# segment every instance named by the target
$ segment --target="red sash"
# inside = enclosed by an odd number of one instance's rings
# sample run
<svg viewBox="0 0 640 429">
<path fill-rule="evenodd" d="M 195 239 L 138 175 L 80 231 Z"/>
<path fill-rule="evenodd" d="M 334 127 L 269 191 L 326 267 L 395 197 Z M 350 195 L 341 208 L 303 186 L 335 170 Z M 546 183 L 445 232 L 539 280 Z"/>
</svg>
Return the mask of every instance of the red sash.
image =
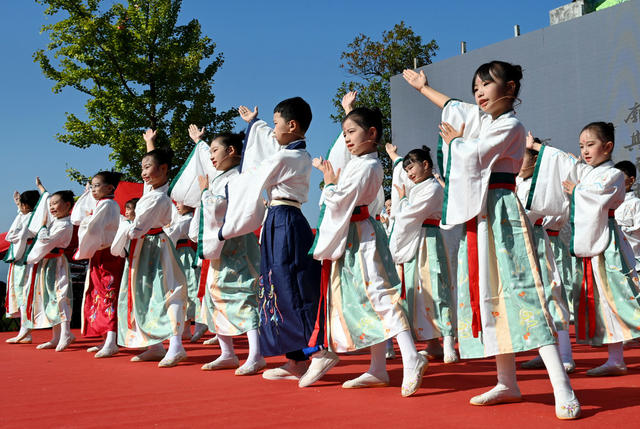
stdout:
<svg viewBox="0 0 640 429">
<path fill-rule="evenodd" d="M 368 206 L 356 206 L 351 216 L 350 221 L 351 222 L 357 222 L 365 220 L 369 218 L 370 217 L 369 215 Z"/>
<path fill-rule="evenodd" d="M 578 338 L 582 340 L 586 339 L 587 330 L 586 329 L 586 322 L 585 318 L 588 317 L 588 322 L 589 326 L 588 333 L 589 337 L 594 337 L 596 326 L 596 318 L 594 292 L 593 275 L 593 269 L 591 259 L 587 257 L 582 259 L 583 265 L 583 278 L 581 287 L 579 307 L 580 311 L 578 315 Z"/>
<path fill-rule="evenodd" d="M 548 237 L 549 236 L 559 236 L 559 231 L 557 230 L 547 230 Z"/>
<path fill-rule="evenodd" d="M 533 224 L 536 226 L 542 226 L 543 222 L 543 219 L 545 218 L 540 218 Z"/>
<path fill-rule="evenodd" d="M 128 276 L 128 311 L 127 318 L 128 328 L 132 330 L 133 324 L 133 310 L 132 287 L 132 264 L 136 246 L 139 239 L 131 239 L 128 258 L 129 263 Z M 164 231 L 162 228 L 152 228 L 144 235 L 140 239 L 144 239 L 145 236 L 150 235 L 157 235 Z"/>
<path fill-rule="evenodd" d="M 203 259 L 202 261 L 201 272 L 199 282 L 199 286 L 197 296 L 200 300 L 201 304 L 202 304 L 205 294 L 207 278 L 210 265 L 210 259 Z"/>
<path fill-rule="evenodd" d="M 439 219 L 425 219 L 422 224 L 422 226 L 434 226 L 439 227 L 440 221 Z"/>
<path fill-rule="evenodd" d="M 192 248 L 195 251 L 197 251 L 197 244 L 194 242 L 190 240 L 186 239 L 180 239 L 176 244 L 176 249 L 178 249 L 188 247 Z"/>
<path fill-rule="evenodd" d="M 317 342 L 321 329 L 321 318 L 326 318 L 326 306 L 328 291 L 328 287 L 330 279 L 332 264 L 333 261 L 329 260 L 323 260 L 322 264 L 320 286 L 320 298 L 316 320 L 314 329 L 308 343 L 309 348 L 317 346 Z M 326 331 L 326 321 L 324 327 L 324 347 L 328 347 Z"/>
</svg>

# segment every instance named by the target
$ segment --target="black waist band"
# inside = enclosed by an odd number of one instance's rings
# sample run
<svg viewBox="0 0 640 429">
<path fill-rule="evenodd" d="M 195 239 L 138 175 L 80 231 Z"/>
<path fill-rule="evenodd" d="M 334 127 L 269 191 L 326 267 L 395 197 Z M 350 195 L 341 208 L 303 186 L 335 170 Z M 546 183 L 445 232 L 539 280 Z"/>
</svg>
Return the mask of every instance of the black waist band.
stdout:
<svg viewBox="0 0 640 429">
<path fill-rule="evenodd" d="M 492 172 L 489 179 L 489 184 L 514 184 L 515 186 L 516 180 L 516 174 L 514 173 L 496 172 Z"/>
</svg>

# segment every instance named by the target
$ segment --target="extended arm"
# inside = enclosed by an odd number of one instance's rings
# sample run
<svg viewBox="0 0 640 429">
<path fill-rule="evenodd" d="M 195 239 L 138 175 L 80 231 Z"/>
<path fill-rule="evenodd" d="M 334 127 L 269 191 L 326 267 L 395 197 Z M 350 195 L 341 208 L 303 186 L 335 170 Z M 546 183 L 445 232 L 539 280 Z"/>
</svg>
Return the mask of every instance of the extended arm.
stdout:
<svg viewBox="0 0 640 429">
<path fill-rule="evenodd" d="M 443 108 L 446 102 L 451 98 L 446 95 L 439 92 L 428 85 L 427 77 L 422 70 L 418 73 L 410 69 L 403 70 L 403 76 L 406 81 L 423 95 L 440 108 Z"/>
</svg>

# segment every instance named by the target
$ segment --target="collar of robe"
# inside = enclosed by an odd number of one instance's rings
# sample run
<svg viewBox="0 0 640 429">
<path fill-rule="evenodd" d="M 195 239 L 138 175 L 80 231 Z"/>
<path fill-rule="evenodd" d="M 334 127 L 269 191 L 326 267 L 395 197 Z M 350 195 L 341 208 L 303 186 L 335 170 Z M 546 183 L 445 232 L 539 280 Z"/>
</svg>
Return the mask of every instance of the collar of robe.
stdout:
<svg viewBox="0 0 640 429">
<path fill-rule="evenodd" d="M 285 149 L 293 149 L 291 150 L 300 149 L 306 149 L 306 141 L 301 139 L 288 144 L 288 145 L 285 146 Z"/>
</svg>

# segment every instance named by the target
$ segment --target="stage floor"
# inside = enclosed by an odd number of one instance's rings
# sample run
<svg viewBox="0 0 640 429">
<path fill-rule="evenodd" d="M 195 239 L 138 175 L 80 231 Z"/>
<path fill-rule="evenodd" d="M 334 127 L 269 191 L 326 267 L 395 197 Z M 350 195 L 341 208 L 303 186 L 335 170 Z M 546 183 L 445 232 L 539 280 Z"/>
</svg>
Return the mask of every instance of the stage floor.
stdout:
<svg viewBox="0 0 640 429">
<path fill-rule="evenodd" d="M 98 342 L 80 338 L 64 352 L 35 349 L 35 345 L 48 339 L 51 331 L 35 331 L 33 345 L 6 345 L 5 340 L 16 333 L 0 333 L 0 376 L 3 381 L 0 392 L 0 428 L 59 427 L 186 427 L 244 427 L 427 427 L 432 428 L 497 427 L 540 428 L 557 427 L 637 427 L 640 416 L 640 347 L 625 349 L 625 358 L 630 372 L 624 377 L 592 378 L 585 376 L 585 370 L 606 361 L 606 349 L 573 345 L 577 371 L 571 375 L 572 384 L 583 406 L 583 418 L 574 422 L 558 421 L 554 415 L 552 390 L 544 370 L 518 370 L 518 378 L 524 402 L 490 407 L 475 407 L 468 404 L 468 399 L 496 384 L 494 359 L 474 360 L 447 365 L 433 361 L 426 372 L 422 387 L 413 398 L 401 398 L 400 393 L 402 370 L 400 357 L 387 362 L 392 387 L 360 390 L 343 390 L 341 383 L 365 371 L 368 366 L 368 355 L 341 356 L 341 363 L 312 388 L 299 389 L 294 381 L 266 381 L 260 376 L 236 377 L 231 370 L 208 372 L 199 370 L 201 365 L 214 359 L 219 353 L 218 345 L 186 344 L 188 359 L 175 368 L 159 369 L 156 362 L 133 363 L 128 360 L 137 352 L 128 349 L 110 359 L 96 359 L 84 350 Z M 246 359 L 246 338 L 236 340 L 236 350 L 241 360 Z M 533 357 L 536 353 L 527 353 L 517 356 L 518 363 Z M 269 368 L 283 363 L 281 358 L 269 358 Z"/>
</svg>

